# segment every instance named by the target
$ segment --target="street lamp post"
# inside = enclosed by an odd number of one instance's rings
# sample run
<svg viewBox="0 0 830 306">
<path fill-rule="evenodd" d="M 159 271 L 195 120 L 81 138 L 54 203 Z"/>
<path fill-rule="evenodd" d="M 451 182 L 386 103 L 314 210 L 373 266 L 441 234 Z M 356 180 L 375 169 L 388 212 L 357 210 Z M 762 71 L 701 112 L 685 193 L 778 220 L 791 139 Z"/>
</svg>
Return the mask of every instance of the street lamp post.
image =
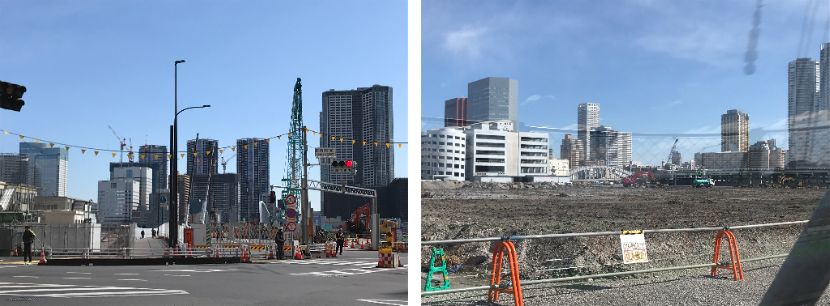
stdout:
<svg viewBox="0 0 830 306">
<path fill-rule="evenodd" d="M 209 105 L 203 105 L 201 106 L 187 107 L 176 112 L 173 124 L 171 127 L 171 144 L 173 155 L 171 161 L 171 187 L 169 211 L 169 245 L 171 248 L 177 246 L 178 234 L 178 206 L 177 179 L 178 175 L 177 170 L 177 158 L 176 154 L 178 154 L 177 143 L 177 119 L 178 115 L 187 110 L 212 107 Z"/>
</svg>

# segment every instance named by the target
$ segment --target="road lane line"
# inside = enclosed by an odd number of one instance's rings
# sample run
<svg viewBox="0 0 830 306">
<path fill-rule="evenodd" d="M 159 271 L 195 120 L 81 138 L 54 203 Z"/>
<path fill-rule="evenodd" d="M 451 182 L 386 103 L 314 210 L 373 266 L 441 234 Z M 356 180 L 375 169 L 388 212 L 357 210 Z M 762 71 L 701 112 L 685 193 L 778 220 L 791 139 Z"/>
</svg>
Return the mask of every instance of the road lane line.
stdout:
<svg viewBox="0 0 830 306">
<path fill-rule="evenodd" d="M 125 276 L 132 276 L 139 275 L 139 273 L 114 273 L 114 275 Z"/>
<path fill-rule="evenodd" d="M 141 279 L 119 279 L 117 280 L 124 281 L 142 281 L 147 282 L 147 280 Z"/>
<path fill-rule="evenodd" d="M 63 279 L 72 280 L 88 280 L 92 278 L 88 277 L 63 277 Z"/>
<path fill-rule="evenodd" d="M 77 274 L 90 275 L 93 273 L 85 272 L 65 272 L 68 274 Z"/>
<path fill-rule="evenodd" d="M 386 300 L 366 299 L 357 299 L 357 301 L 370 303 L 384 305 L 385 305 L 406 306 L 408 302 L 403 300 Z"/>
<path fill-rule="evenodd" d="M 40 278 L 37 276 L 12 276 L 15 278 Z"/>
<path fill-rule="evenodd" d="M 131 291 L 109 292 L 95 292 L 73 293 L 49 294 L 38 294 L 28 295 L 26 296 L 41 297 L 61 297 L 65 298 L 78 297 L 90 297 L 113 296 L 141 296 L 164 295 L 180 295 L 189 294 L 189 292 L 181 290 L 152 289 L 154 290 L 135 290 Z"/>
<path fill-rule="evenodd" d="M 48 288 L 34 289 L 12 290 L 0 290 L 0 295 L 4 295 L 17 294 L 24 292 L 38 292 L 61 291 L 80 291 L 103 290 L 114 290 L 137 289 L 145 289 L 143 288 L 124 287 L 106 286 L 100 287 L 86 287 L 64 288 Z"/>
</svg>

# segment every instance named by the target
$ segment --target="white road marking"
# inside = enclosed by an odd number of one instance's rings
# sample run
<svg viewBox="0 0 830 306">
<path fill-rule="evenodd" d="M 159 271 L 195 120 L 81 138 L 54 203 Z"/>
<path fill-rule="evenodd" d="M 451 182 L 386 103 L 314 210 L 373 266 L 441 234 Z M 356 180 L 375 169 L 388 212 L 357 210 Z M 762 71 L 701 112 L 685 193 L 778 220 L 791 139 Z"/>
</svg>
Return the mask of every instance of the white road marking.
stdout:
<svg viewBox="0 0 830 306">
<path fill-rule="evenodd" d="M 170 274 L 163 274 L 166 276 L 181 277 L 189 277 L 192 275 L 186 275 Z"/>
<path fill-rule="evenodd" d="M 298 276 L 302 276 L 306 275 L 315 276 L 327 277 L 340 276 L 348 276 L 368 274 L 373 273 L 387 271 L 402 270 L 406 270 L 407 265 L 403 265 L 405 266 L 392 269 L 382 268 L 359 268 L 336 270 L 320 271 L 308 272 L 296 273 L 292 273 L 289 275 Z"/>
<path fill-rule="evenodd" d="M 20 283 L 0 282 L 0 295 L 40 297 L 72 298 L 81 297 L 91 297 L 114 296 L 122 297 L 133 296 L 164 295 L 173 295 L 190 294 L 186 291 L 180 290 L 158 289 L 116 286 L 86 286 L 54 284 Z"/>
<path fill-rule="evenodd" d="M 124 281 L 140 281 L 147 282 L 147 280 L 141 279 L 119 279 L 117 280 Z"/>
<path fill-rule="evenodd" d="M 238 271 L 238 269 L 205 269 L 201 270 L 193 269 L 168 269 L 164 270 L 154 270 L 152 271 L 161 272 L 190 272 L 199 273 L 218 272 Z"/>
<path fill-rule="evenodd" d="M 63 279 L 72 280 L 88 280 L 92 278 L 88 277 L 63 277 Z"/>
<path fill-rule="evenodd" d="M 138 273 L 116 273 L 113 275 L 133 276 L 138 275 L 140 274 Z"/>
<path fill-rule="evenodd" d="M 85 272 L 65 272 L 68 274 L 77 274 L 90 275 L 93 273 Z"/>
<path fill-rule="evenodd" d="M 357 301 L 370 303 L 384 305 L 385 305 L 406 306 L 408 302 L 404 300 L 389 300 L 369 299 L 357 299 Z"/>
<path fill-rule="evenodd" d="M 37 276 L 12 276 L 15 278 L 40 278 Z"/>
</svg>

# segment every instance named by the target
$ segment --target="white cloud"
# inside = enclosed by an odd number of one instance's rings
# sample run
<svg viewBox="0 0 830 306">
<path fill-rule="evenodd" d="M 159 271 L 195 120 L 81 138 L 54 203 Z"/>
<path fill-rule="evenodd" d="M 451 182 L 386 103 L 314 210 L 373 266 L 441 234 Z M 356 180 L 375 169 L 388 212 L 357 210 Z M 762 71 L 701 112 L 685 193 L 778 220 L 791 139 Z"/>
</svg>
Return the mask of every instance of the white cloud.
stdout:
<svg viewBox="0 0 830 306">
<path fill-rule="evenodd" d="M 547 95 L 533 94 L 528 97 L 523 101 L 519 104 L 524 105 L 534 104 L 536 103 L 545 100 L 554 100 L 557 98 L 553 95 Z"/>
<path fill-rule="evenodd" d="M 659 31 L 648 33 L 634 41 L 636 45 L 648 51 L 665 54 L 672 57 L 721 66 L 728 61 L 740 56 L 745 43 L 744 34 L 733 31 L 723 27 L 707 24 L 698 23 L 685 26 L 664 27 Z"/>
<path fill-rule="evenodd" d="M 481 27 L 465 27 L 463 29 L 446 33 L 444 43 L 445 48 L 456 55 L 473 59 L 479 58 L 482 53 L 483 43 L 482 38 L 487 32 L 487 28 Z"/>
</svg>

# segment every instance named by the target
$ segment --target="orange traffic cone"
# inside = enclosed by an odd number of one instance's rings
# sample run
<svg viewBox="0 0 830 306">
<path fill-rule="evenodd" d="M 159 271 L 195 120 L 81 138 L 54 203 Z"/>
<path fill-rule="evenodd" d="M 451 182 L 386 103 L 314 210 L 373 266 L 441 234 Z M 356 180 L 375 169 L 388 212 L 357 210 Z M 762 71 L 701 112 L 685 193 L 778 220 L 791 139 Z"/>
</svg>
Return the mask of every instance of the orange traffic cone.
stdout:
<svg viewBox="0 0 830 306">
<path fill-rule="evenodd" d="M 353 238 L 351 241 L 351 244 L 350 248 L 354 249 L 355 247 L 355 241 Z"/>
<path fill-rule="evenodd" d="M 15 257 L 19 256 L 18 255 L 17 251 L 17 247 L 14 247 L 11 252 L 10 256 Z"/>
<path fill-rule="evenodd" d="M 364 242 L 365 241 L 361 240 L 360 245 L 360 249 L 364 249 Z"/>
<path fill-rule="evenodd" d="M 40 259 L 38 263 L 38 265 L 45 265 L 47 261 L 46 260 L 45 255 L 45 251 L 42 247 L 41 252 L 41 254 Z"/>
</svg>

